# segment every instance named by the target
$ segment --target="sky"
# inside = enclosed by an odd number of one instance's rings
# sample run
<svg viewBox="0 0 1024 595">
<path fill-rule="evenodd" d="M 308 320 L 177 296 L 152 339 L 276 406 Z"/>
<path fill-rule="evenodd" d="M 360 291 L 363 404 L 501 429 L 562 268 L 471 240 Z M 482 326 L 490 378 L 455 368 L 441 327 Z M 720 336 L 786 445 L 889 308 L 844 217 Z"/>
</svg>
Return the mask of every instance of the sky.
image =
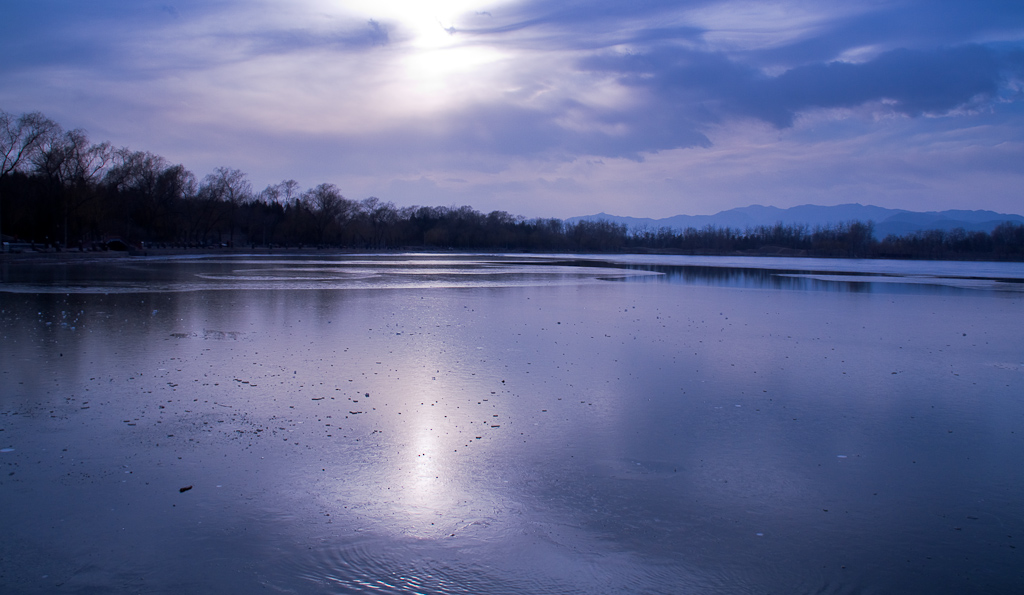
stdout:
<svg viewBox="0 0 1024 595">
<path fill-rule="evenodd" d="M 83 128 L 92 140 L 156 153 L 202 177 L 220 165 L 243 170 L 256 189 L 291 178 L 305 188 L 332 182 L 351 200 L 373 196 L 400 205 L 467 206 L 531 217 L 568 217 L 602 212 L 639 217 L 706 214 L 757 203 L 779 207 L 857 203 L 912 210 L 985 209 L 1024 215 L 1024 4 L 1019 0 L 782 0 L 776 1 L 664 0 L 351 0 L 36 0 L 5 7 L 0 29 L 0 109 L 15 113 L 40 111 L 66 128 Z"/>
</svg>

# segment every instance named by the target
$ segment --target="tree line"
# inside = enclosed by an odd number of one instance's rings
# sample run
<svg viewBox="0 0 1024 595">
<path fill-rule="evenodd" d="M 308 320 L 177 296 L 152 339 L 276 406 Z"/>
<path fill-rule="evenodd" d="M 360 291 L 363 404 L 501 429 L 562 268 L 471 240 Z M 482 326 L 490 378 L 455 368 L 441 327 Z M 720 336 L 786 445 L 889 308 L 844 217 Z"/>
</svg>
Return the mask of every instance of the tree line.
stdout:
<svg viewBox="0 0 1024 595">
<path fill-rule="evenodd" d="M 902 235 L 891 234 L 880 240 L 875 239 L 873 222 L 853 221 L 829 225 L 777 224 L 769 226 L 758 226 L 739 230 L 709 226 L 701 229 L 673 230 L 669 229 L 643 230 L 632 233 L 632 249 L 655 249 L 692 254 L 715 254 L 744 253 L 749 254 L 857 258 L 924 259 L 1024 260 L 1024 225 L 1008 222 L 997 225 L 991 232 L 937 229 L 918 231 Z"/>
<path fill-rule="evenodd" d="M 243 171 L 221 166 L 201 179 L 184 167 L 153 153 L 91 142 L 83 129 L 66 130 L 40 113 L 10 114 L 0 109 L 0 233 L 5 241 L 59 249 L 86 250 L 111 248 L 328 247 L 377 250 L 400 249 L 452 249 L 603 252 L 646 251 L 697 254 L 772 254 L 845 257 L 1024 259 L 1024 226 L 1006 222 L 990 233 L 934 230 L 875 240 L 872 222 L 851 222 L 828 226 L 778 225 L 747 228 L 629 229 L 624 225 L 606 221 L 565 222 L 559 219 L 528 219 L 502 211 L 482 213 L 470 207 L 398 206 L 375 197 L 348 200 L 334 184 L 324 183 L 305 190 L 292 179 L 256 191 Z"/>
</svg>

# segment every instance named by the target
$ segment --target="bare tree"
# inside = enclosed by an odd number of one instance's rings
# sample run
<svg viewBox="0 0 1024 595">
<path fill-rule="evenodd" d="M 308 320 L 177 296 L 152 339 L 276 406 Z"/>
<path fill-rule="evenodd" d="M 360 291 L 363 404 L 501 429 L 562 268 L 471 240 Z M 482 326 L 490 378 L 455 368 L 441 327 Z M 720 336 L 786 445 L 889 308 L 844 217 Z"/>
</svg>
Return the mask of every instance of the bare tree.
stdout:
<svg viewBox="0 0 1024 595">
<path fill-rule="evenodd" d="M 240 205 L 252 196 L 252 189 L 245 173 L 240 170 L 226 167 L 218 167 L 204 179 L 204 186 L 210 187 L 218 199 L 234 205 Z"/>
<path fill-rule="evenodd" d="M 70 223 L 74 222 L 79 228 L 78 211 L 96 196 L 95 184 L 102 176 L 105 169 L 111 161 L 113 153 L 109 143 L 90 144 L 86 131 L 79 129 L 64 132 L 56 126 L 43 135 L 40 145 L 32 159 L 36 172 L 48 182 L 51 199 L 55 201 L 54 207 L 63 213 L 63 245 L 68 247 Z"/>
<path fill-rule="evenodd" d="M 62 176 L 67 184 L 82 185 L 98 181 L 112 160 L 114 152 L 109 142 L 90 145 L 85 132 L 81 130 L 74 130 L 66 133 L 64 169 Z"/>
<path fill-rule="evenodd" d="M 294 179 L 288 179 L 277 184 L 269 185 L 259 194 L 259 198 L 269 204 L 288 204 L 292 202 L 300 196 L 300 186 Z"/>
<path fill-rule="evenodd" d="M 387 247 L 387 237 L 389 232 L 393 232 L 398 220 L 399 213 L 393 202 L 385 202 L 376 197 L 369 197 L 359 203 L 360 211 L 368 226 L 368 242 L 371 248 L 382 249 Z"/>
<path fill-rule="evenodd" d="M 245 173 L 240 170 L 224 167 L 217 167 L 213 173 L 206 176 L 200 191 L 208 199 L 225 203 L 227 210 L 227 217 L 229 228 L 229 245 L 234 245 L 234 230 L 236 226 L 235 218 L 239 207 L 252 197 L 252 189 Z"/>
<path fill-rule="evenodd" d="M 0 176 L 8 175 L 32 159 L 39 147 L 45 136 L 53 130 L 59 128 L 57 124 L 37 112 L 22 115 L 17 117 L 0 109 L 0 168 Z"/>
<path fill-rule="evenodd" d="M 144 194 L 151 194 L 154 190 L 159 173 L 167 166 L 166 160 L 161 156 L 142 151 L 132 151 L 127 148 L 121 148 L 114 152 L 113 156 L 114 164 L 108 171 L 106 177 L 106 183 L 119 192 L 136 192 Z"/>
<path fill-rule="evenodd" d="M 23 114 L 17 117 L 0 109 L 0 180 L 23 167 L 31 161 L 38 151 L 43 140 L 52 130 L 60 128 L 56 124 L 38 112 Z M 2 253 L 2 197 L 0 194 L 0 253 Z"/>
<path fill-rule="evenodd" d="M 155 222 L 161 210 L 157 193 L 159 175 L 169 166 L 163 157 L 146 151 L 133 151 L 127 148 L 121 148 L 115 152 L 113 158 L 114 164 L 107 172 L 105 179 L 106 183 L 116 196 L 116 206 L 119 213 L 115 218 L 123 218 L 124 227 L 121 233 L 128 242 L 133 235 L 132 229 L 137 225 L 147 226 Z"/>
<path fill-rule="evenodd" d="M 253 204 L 249 211 L 250 221 L 249 229 L 259 228 L 262 232 L 262 245 L 268 246 L 268 238 L 272 241 L 276 228 L 285 218 L 285 206 L 293 204 L 300 195 L 300 186 L 295 180 L 289 179 L 276 184 L 269 185 L 257 195 L 258 204 Z"/>
<path fill-rule="evenodd" d="M 352 202 L 343 197 L 335 185 L 324 183 L 303 193 L 302 201 L 312 214 L 314 227 L 318 244 L 323 245 L 328 232 L 332 226 L 338 223 L 341 219 L 349 214 L 352 208 Z"/>
</svg>

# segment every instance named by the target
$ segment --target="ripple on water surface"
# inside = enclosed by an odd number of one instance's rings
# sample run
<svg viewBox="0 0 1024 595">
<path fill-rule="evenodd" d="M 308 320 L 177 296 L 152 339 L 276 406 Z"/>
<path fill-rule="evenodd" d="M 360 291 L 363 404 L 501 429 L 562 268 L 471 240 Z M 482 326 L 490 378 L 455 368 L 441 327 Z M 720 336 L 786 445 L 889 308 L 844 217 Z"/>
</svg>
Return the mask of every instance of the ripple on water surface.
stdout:
<svg viewBox="0 0 1024 595">
<path fill-rule="evenodd" d="M 282 563 L 279 579 L 269 581 L 287 583 L 295 578 L 325 593 L 360 593 L 445 595 L 506 594 L 570 595 L 626 593 L 675 593 L 716 591 L 713 580 L 701 579 L 678 564 L 642 560 L 629 554 L 606 551 L 600 553 L 568 552 L 536 536 L 518 535 L 496 546 L 480 541 L 452 539 L 444 543 L 432 540 L 401 541 L 366 538 L 346 546 L 332 544 L 309 548 L 303 556 Z"/>
</svg>

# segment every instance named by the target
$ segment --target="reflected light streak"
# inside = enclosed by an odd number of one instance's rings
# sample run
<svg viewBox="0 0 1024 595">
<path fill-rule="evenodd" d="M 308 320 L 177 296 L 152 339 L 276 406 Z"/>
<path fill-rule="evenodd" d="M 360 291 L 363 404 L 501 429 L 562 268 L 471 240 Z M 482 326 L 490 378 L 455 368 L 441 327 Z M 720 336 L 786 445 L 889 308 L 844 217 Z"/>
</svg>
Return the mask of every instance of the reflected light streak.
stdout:
<svg viewBox="0 0 1024 595">
<path fill-rule="evenodd" d="M 403 375 L 403 384 L 395 391 L 401 394 L 401 424 L 395 424 L 390 462 L 383 472 L 383 481 L 391 487 L 390 501 L 382 517 L 390 519 L 389 531 L 419 538 L 446 537 L 461 530 L 472 515 L 470 510 L 488 497 L 478 491 L 482 488 L 468 472 L 486 449 L 485 440 L 475 442 L 472 427 L 474 411 L 459 405 L 466 397 L 468 387 L 457 381 L 453 385 L 442 372 L 456 368 L 460 364 L 452 360 L 447 334 L 417 334 L 418 340 L 402 355 L 395 353 L 402 361 L 393 363 L 395 368 L 422 371 L 413 376 Z M 428 308 L 420 314 L 424 326 L 450 322 L 446 319 L 433 321 L 433 309 Z M 473 446 L 465 446 L 473 439 Z"/>
<path fill-rule="evenodd" d="M 415 536 L 435 536 L 440 533 L 450 533 L 454 524 L 462 520 L 459 513 L 469 489 L 455 459 L 460 453 L 455 452 L 461 444 L 456 436 L 445 432 L 449 421 L 445 419 L 445 412 L 452 413 L 448 407 L 430 407 L 436 401 L 442 404 L 444 395 L 432 388 L 412 393 L 410 406 L 405 409 L 406 414 L 413 416 L 407 423 L 411 425 L 403 439 L 400 453 L 389 471 L 392 475 L 390 483 L 400 487 L 395 503 L 395 515 L 403 524 L 392 528 Z"/>
</svg>

